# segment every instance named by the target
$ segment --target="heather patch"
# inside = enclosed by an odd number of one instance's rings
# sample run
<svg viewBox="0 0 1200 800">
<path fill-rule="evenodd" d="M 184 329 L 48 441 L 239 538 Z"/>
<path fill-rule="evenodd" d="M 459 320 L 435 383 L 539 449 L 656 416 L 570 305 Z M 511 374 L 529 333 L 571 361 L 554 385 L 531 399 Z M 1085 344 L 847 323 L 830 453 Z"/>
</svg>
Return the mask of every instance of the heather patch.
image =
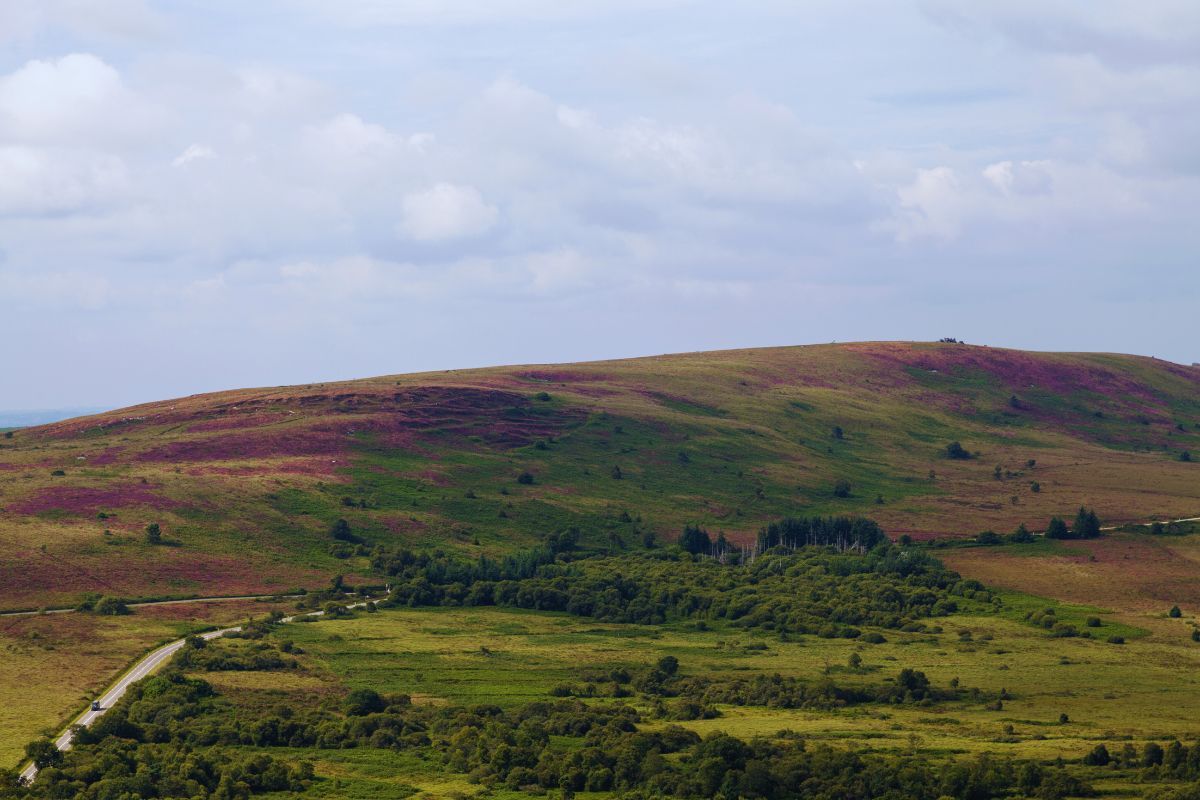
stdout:
<svg viewBox="0 0 1200 800">
<path fill-rule="evenodd" d="M 138 506 L 162 510 L 177 508 L 181 504 L 157 493 L 158 484 L 126 483 L 102 487 L 52 486 L 41 489 L 26 498 L 9 503 L 7 509 L 12 512 L 29 515 L 57 512 L 73 515 L 91 516 L 103 511 Z"/>
</svg>

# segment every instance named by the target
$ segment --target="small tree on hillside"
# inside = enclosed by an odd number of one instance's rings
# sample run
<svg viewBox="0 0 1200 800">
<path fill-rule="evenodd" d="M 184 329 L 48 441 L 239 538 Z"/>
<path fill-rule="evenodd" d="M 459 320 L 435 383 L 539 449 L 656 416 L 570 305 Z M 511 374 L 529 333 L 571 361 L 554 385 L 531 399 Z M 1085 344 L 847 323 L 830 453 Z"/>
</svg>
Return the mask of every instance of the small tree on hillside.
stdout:
<svg viewBox="0 0 1200 800">
<path fill-rule="evenodd" d="M 1098 538 L 1101 534 L 1101 526 L 1098 518 L 1094 511 L 1088 510 L 1081 506 L 1076 516 L 1071 530 L 1072 538 L 1083 539 Z"/>
<path fill-rule="evenodd" d="M 1182 462 L 1192 462 L 1192 457 L 1189 451 L 1185 450 L 1180 453 L 1179 460 Z"/>
<path fill-rule="evenodd" d="M 844 438 L 844 432 L 841 426 L 835 425 L 832 429 L 832 434 L 833 438 L 840 440 Z"/>
<path fill-rule="evenodd" d="M 341 541 L 352 542 L 356 539 L 348 522 L 343 518 L 339 518 L 331 525 L 330 534 L 334 539 Z"/>
<path fill-rule="evenodd" d="M 852 484 L 847 480 L 843 479 L 836 482 L 833 489 L 833 496 L 840 498 L 846 498 L 850 497 L 852 490 Z"/>
<path fill-rule="evenodd" d="M 1061 518 L 1053 517 L 1048 524 L 1045 534 L 1046 537 L 1052 539 L 1066 539 L 1070 538 L 1070 532 L 1066 524 Z"/>
<path fill-rule="evenodd" d="M 1024 544 L 1034 541 L 1034 536 L 1022 522 L 1013 533 L 1009 537 L 1010 542 L 1018 544 Z"/>
<path fill-rule="evenodd" d="M 368 688 L 361 688 L 352 691 L 347 697 L 343 707 L 349 716 L 365 716 L 372 713 L 382 712 L 386 707 L 385 701 L 375 690 Z"/>
<path fill-rule="evenodd" d="M 948 458 L 958 460 L 966 460 L 972 457 L 970 453 L 957 441 L 953 441 L 948 444 L 946 448 L 946 453 Z"/>
<path fill-rule="evenodd" d="M 1169 612 L 1169 618 L 1181 618 L 1182 614 L 1180 607 L 1176 605 L 1171 608 Z"/>
<path fill-rule="evenodd" d="M 125 602 L 118 598 L 108 597 L 101 597 L 95 604 L 92 609 L 94 613 L 100 615 L 115 616 L 131 614 L 131 612 Z"/>
<path fill-rule="evenodd" d="M 708 533 L 698 526 L 688 525 L 685 528 L 679 540 L 679 545 L 688 552 L 694 554 L 708 553 L 712 546 L 712 541 Z"/>
<path fill-rule="evenodd" d="M 148 544 L 155 545 L 160 544 L 162 540 L 161 529 L 159 523 L 150 523 L 145 528 L 145 537 Z"/>
</svg>

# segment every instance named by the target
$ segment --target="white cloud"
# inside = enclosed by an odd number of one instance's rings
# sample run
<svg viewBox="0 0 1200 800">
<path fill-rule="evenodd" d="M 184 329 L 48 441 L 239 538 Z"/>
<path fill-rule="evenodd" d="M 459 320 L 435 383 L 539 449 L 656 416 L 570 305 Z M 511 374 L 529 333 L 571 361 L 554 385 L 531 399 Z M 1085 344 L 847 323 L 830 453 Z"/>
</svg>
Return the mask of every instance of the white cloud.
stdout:
<svg viewBox="0 0 1200 800">
<path fill-rule="evenodd" d="M 212 148 L 205 145 L 197 144 L 191 144 L 175 158 L 171 162 L 172 166 L 178 168 L 196 160 L 207 160 L 216 158 L 216 153 Z"/>
<path fill-rule="evenodd" d="M 405 237 L 422 242 L 436 242 L 480 235 L 491 229 L 497 221 L 498 213 L 496 207 L 486 203 L 478 190 L 471 186 L 464 186 L 443 182 L 439 182 L 430 188 L 405 195 L 402 202 L 403 217 L 399 229 Z"/>
<path fill-rule="evenodd" d="M 124 163 L 116 157 L 72 151 L 14 146 L 0 146 L 0 215 L 31 215 L 57 213 L 86 209 L 113 199 L 128 189 L 128 175 Z"/>
<path fill-rule="evenodd" d="M 156 122 L 154 113 L 143 101 L 125 87 L 117 70 L 92 54 L 75 53 L 53 60 L 32 60 L 14 72 L 0 78 L 0 139 L 41 145 L 49 143 L 104 143 L 115 137 L 146 137 L 154 132 L 149 128 Z"/>
<path fill-rule="evenodd" d="M 963 212 L 959 178 L 953 169 L 944 166 L 918 170 L 915 178 L 911 184 L 899 187 L 896 191 L 899 206 L 896 233 L 897 240 L 903 242 L 926 236 L 951 239 L 959 233 Z"/>
</svg>

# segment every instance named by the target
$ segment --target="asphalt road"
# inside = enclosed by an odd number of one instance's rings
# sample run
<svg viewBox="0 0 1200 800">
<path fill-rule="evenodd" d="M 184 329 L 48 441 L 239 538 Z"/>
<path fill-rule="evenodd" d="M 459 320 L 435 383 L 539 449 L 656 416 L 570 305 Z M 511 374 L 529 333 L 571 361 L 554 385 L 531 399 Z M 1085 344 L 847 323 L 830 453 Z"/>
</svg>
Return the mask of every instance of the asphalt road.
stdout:
<svg viewBox="0 0 1200 800">
<path fill-rule="evenodd" d="M 132 684 L 145 677 L 170 658 L 185 645 L 186 639 L 181 639 L 159 647 L 147 655 L 113 684 L 99 699 L 100 708 L 95 710 L 90 708 L 68 726 L 55 741 L 56 747 L 62 751 L 69 750 L 72 744 L 72 728 L 77 725 L 88 727 L 121 698 Z M 240 627 L 232 627 L 200 634 L 204 639 L 210 640 L 241 629 Z M 31 782 L 36 776 L 38 768 L 31 762 L 21 771 L 20 776 L 25 782 Z"/>
<path fill-rule="evenodd" d="M 61 751 L 68 751 L 72 744 L 72 729 L 76 726 L 89 726 L 122 698 L 131 685 L 148 675 L 168 660 L 185 645 L 187 639 L 180 639 L 159 647 L 144 657 L 114 683 L 99 699 L 100 708 L 94 710 L 90 708 L 73 721 L 55 740 L 55 746 Z M 211 640 L 242 629 L 238 626 L 207 632 L 200 635 L 207 640 Z M 38 768 L 30 762 L 19 774 L 26 783 L 34 781 Z M 300 616 L 324 616 L 324 610 L 300 615 L 294 615 L 280 619 L 281 624 L 293 622 Z M 366 606 L 365 601 L 344 606 L 349 610 Z M 192 602 L 188 601 L 166 601 L 171 602 Z"/>
</svg>

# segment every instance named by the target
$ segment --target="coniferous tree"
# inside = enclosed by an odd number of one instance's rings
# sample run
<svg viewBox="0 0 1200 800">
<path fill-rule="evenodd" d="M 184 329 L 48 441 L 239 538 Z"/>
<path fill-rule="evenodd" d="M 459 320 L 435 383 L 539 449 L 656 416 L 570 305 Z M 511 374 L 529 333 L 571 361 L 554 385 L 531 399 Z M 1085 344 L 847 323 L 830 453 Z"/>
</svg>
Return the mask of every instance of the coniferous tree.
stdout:
<svg viewBox="0 0 1200 800">
<path fill-rule="evenodd" d="M 1045 534 L 1046 537 L 1052 539 L 1066 539 L 1070 538 L 1070 532 L 1065 523 L 1061 518 L 1053 517 L 1048 524 Z"/>
</svg>

